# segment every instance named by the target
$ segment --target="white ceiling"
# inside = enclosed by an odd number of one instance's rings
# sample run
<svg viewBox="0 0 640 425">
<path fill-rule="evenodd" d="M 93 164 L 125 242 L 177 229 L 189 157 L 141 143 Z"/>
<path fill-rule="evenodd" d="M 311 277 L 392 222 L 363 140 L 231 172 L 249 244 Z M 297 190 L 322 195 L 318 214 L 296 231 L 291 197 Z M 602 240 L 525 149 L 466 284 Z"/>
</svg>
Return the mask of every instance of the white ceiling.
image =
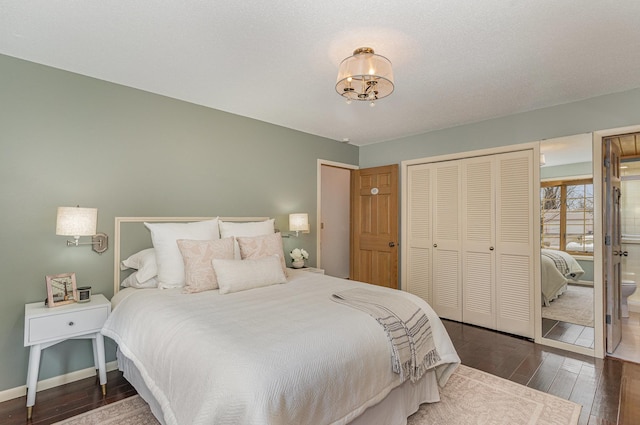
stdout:
<svg viewBox="0 0 640 425">
<path fill-rule="evenodd" d="M 347 137 L 353 145 L 363 145 L 640 87 L 640 0 L 405 0 L 239 1 L 61 0 L 0 0 L 0 53 L 341 141 Z M 365 101 L 346 105 L 334 89 L 339 62 L 361 46 L 370 46 L 393 62 L 396 86 L 394 93 L 371 109 Z"/>
</svg>

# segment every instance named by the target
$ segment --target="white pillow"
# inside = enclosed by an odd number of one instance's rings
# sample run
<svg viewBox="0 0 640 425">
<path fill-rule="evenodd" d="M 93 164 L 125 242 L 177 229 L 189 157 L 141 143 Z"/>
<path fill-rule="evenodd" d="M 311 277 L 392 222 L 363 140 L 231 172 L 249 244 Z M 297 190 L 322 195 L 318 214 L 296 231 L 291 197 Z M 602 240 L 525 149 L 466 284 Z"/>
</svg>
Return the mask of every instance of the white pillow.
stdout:
<svg viewBox="0 0 640 425">
<path fill-rule="evenodd" d="M 257 222 L 225 222 L 221 220 L 219 222 L 220 234 L 221 238 L 232 237 L 247 237 L 267 235 L 275 232 L 274 219 L 268 219 L 268 220 Z M 238 261 L 241 259 L 240 250 L 236 242 L 235 251 L 235 257 Z"/>
<path fill-rule="evenodd" d="M 136 275 L 140 272 L 134 272 L 122 281 L 121 284 L 122 287 L 130 287 L 139 289 L 154 288 L 158 287 L 158 280 L 156 276 L 152 277 L 145 281 L 139 283 L 139 276 Z"/>
<path fill-rule="evenodd" d="M 148 248 L 134 254 L 121 262 L 121 270 L 130 269 L 136 269 L 138 273 L 134 273 L 140 284 L 141 284 L 158 275 L 155 248 Z"/>
<path fill-rule="evenodd" d="M 146 227 L 150 230 L 154 248 L 155 248 L 158 271 L 159 288 L 175 288 L 184 286 L 185 280 L 185 275 L 183 259 L 176 241 L 179 239 L 200 240 L 219 240 L 218 219 L 214 219 L 199 222 L 185 223 L 144 223 Z"/>
<path fill-rule="evenodd" d="M 274 255 L 257 259 L 237 260 L 213 259 L 212 262 L 218 282 L 220 294 L 225 294 L 257 288 L 286 282 L 286 277 L 281 267 L 279 255 Z"/>
</svg>

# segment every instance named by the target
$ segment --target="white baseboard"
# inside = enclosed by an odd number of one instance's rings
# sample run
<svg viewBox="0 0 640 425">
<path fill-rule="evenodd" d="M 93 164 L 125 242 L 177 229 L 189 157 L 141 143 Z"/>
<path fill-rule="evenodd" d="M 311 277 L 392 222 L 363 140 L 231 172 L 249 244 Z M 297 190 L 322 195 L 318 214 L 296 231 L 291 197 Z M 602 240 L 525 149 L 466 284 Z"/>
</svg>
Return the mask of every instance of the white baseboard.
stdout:
<svg viewBox="0 0 640 425">
<path fill-rule="evenodd" d="M 629 311 L 633 312 L 640 313 L 640 302 L 630 299 L 627 300 Z"/>
<path fill-rule="evenodd" d="M 96 370 L 93 366 L 85 369 L 54 377 L 37 382 L 37 391 L 41 391 L 94 376 L 96 375 Z M 26 395 L 26 385 L 2 391 L 0 391 L 0 402 L 2 402 L 16 398 L 21 397 Z M 118 368 L 117 361 L 106 363 L 106 368 L 107 372 L 119 369 Z"/>
</svg>

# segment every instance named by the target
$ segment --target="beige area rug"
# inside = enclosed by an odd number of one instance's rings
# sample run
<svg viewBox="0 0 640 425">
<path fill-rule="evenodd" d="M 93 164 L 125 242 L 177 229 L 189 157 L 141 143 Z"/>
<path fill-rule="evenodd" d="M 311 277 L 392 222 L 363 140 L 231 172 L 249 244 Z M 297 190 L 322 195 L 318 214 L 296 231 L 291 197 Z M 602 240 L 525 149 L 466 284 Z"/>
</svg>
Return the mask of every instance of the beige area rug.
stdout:
<svg viewBox="0 0 640 425">
<path fill-rule="evenodd" d="M 594 327 L 594 318 L 593 314 L 594 304 L 593 295 L 594 291 L 593 287 L 572 285 L 568 285 L 568 290 L 555 300 L 551 302 L 549 307 L 542 306 L 542 317 L 546 318 L 590 327 Z"/>
<path fill-rule="evenodd" d="M 581 407 L 577 404 L 524 386 L 484 372 L 461 365 L 441 392 L 441 399 L 440 403 L 423 404 L 418 411 L 408 419 L 407 425 L 480 425 L 484 424 L 501 425 L 577 425 Z M 60 422 L 56 425 L 158 425 L 146 403 L 137 395 Z"/>
</svg>

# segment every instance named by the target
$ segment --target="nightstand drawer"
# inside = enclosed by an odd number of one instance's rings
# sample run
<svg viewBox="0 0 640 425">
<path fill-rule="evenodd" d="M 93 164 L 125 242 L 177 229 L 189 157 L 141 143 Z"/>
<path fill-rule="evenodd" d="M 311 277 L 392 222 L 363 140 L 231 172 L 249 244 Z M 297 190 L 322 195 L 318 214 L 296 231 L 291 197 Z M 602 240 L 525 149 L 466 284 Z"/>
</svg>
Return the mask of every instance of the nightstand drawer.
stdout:
<svg viewBox="0 0 640 425">
<path fill-rule="evenodd" d="M 91 332 L 98 332 L 102 327 L 108 316 L 109 310 L 106 308 L 95 308 L 81 311 L 73 311 L 66 313 L 54 314 L 44 317 L 34 317 L 29 320 L 29 336 L 28 340 L 29 344 L 34 344 L 46 341 L 70 337 Z"/>
</svg>

